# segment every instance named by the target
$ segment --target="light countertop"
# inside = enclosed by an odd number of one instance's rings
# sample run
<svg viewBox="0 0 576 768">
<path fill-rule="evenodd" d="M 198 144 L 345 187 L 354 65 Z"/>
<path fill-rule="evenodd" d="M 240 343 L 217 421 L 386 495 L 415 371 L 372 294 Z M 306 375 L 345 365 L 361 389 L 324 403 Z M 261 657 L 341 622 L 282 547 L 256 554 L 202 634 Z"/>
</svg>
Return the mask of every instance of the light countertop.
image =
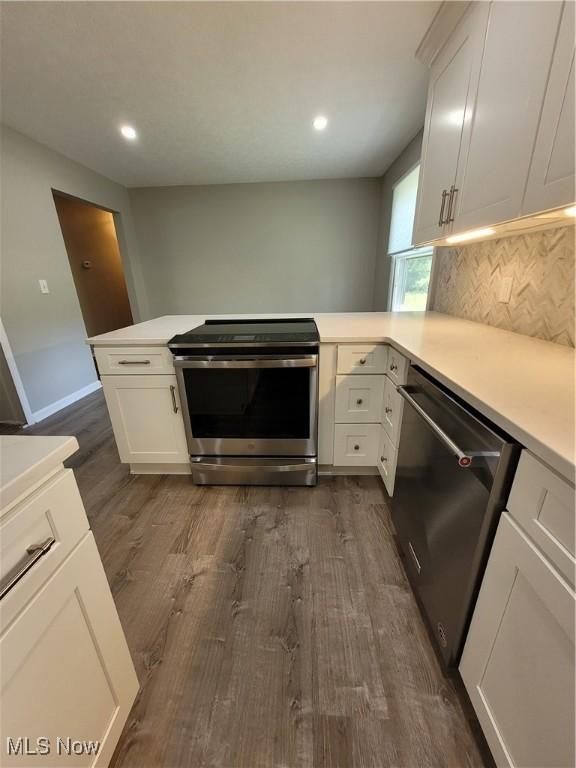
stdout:
<svg viewBox="0 0 576 768">
<path fill-rule="evenodd" d="M 574 385 L 575 349 L 438 313 L 372 313 L 328 314 L 306 313 L 247 315 L 195 315 L 165 316 L 88 339 L 93 346 L 129 346 L 165 344 L 173 336 L 201 324 L 209 317 L 227 318 L 314 317 L 323 343 L 389 343 L 443 383 L 565 477 L 574 481 L 575 457 Z"/>
<path fill-rule="evenodd" d="M 24 494 L 61 464 L 78 449 L 78 443 L 75 437 L 59 437 L 14 435 L 12 436 L 0 436 L 0 514 L 10 506 L 14 500 Z"/>
</svg>

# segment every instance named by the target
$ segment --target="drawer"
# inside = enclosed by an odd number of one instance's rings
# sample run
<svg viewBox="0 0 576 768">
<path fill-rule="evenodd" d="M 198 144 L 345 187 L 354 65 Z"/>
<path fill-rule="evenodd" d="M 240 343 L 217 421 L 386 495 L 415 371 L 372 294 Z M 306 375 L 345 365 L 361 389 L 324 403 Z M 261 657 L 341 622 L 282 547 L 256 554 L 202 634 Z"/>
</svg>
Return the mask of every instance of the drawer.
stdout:
<svg viewBox="0 0 576 768">
<path fill-rule="evenodd" d="M 384 391 L 382 415 L 382 424 L 393 446 L 397 447 L 399 443 L 402 414 L 404 401 L 397 391 L 394 383 L 386 376 Z"/>
<path fill-rule="evenodd" d="M 335 424 L 334 459 L 334 466 L 375 466 L 379 444 L 381 426 L 377 424 Z"/>
<path fill-rule="evenodd" d="M 381 422 L 384 388 L 386 377 L 382 375 L 373 375 L 359 376 L 351 375 L 343 376 L 339 374 L 336 378 L 335 421 L 339 423 L 370 423 Z"/>
<path fill-rule="evenodd" d="M 377 466 L 389 496 L 393 495 L 396 470 L 397 460 L 397 451 L 384 428 L 382 426 L 380 436 L 380 444 L 377 459 Z"/>
<path fill-rule="evenodd" d="M 120 347 L 116 348 L 98 347 L 94 348 L 95 355 L 100 375 L 127 374 L 173 374 L 174 370 L 172 354 L 167 346 L 158 346 L 154 347 Z"/>
<path fill-rule="evenodd" d="M 27 550 L 34 545 L 42 543 L 51 538 L 55 540 L 47 552 L 38 559 L 7 594 L 11 599 L 2 601 L 2 627 L 6 626 L 64 560 L 89 529 L 89 525 L 72 469 L 65 469 L 13 509 L 0 526 L 0 574 L 3 579 L 21 565 L 25 565 L 28 555 Z"/>
<path fill-rule="evenodd" d="M 524 450 L 521 455 L 509 498 L 507 509 L 513 518 L 533 540 L 555 565 L 572 585 L 575 581 L 575 521 L 576 515 L 573 486 Z"/>
<path fill-rule="evenodd" d="M 388 345 L 339 345 L 337 357 L 337 374 L 386 374 L 388 357 Z"/>
<path fill-rule="evenodd" d="M 390 346 L 388 355 L 387 370 L 387 374 L 394 383 L 398 385 L 402 385 L 406 383 L 410 361 Z"/>
</svg>

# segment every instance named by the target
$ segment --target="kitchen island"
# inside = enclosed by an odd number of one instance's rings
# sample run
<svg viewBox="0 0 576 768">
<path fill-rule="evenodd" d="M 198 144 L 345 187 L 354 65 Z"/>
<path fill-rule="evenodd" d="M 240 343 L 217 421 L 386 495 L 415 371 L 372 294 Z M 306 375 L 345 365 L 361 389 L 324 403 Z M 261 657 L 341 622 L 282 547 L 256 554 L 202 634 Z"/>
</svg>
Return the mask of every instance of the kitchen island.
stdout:
<svg viewBox="0 0 576 768">
<path fill-rule="evenodd" d="M 102 375 L 112 372 L 101 364 L 105 352 L 156 354 L 157 360 L 139 371 L 132 369 L 132 373 L 145 373 L 148 380 L 155 374 L 174 375 L 167 343 L 174 334 L 185 332 L 211 318 L 314 317 L 320 333 L 320 416 L 319 429 L 320 463 L 326 466 L 332 465 L 330 448 L 334 423 L 334 393 L 331 385 L 336 373 L 335 355 L 338 345 L 386 345 L 426 371 L 523 445 L 533 454 L 564 477 L 574 482 L 575 453 L 574 436 L 574 349 L 481 324 L 433 312 L 419 313 L 373 313 L 309 314 L 308 313 L 235 315 L 191 315 L 165 316 L 87 339 L 95 351 Z M 172 468 L 159 467 L 166 471 L 187 471 L 184 461 L 168 460 Z M 149 471 L 166 463 L 156 456 L 149 464 Z M 134 461 L 140 471 L 147 471 L 140 461 Z M 186 455 L 183 430 L 181 447 Z"/>
</svg>

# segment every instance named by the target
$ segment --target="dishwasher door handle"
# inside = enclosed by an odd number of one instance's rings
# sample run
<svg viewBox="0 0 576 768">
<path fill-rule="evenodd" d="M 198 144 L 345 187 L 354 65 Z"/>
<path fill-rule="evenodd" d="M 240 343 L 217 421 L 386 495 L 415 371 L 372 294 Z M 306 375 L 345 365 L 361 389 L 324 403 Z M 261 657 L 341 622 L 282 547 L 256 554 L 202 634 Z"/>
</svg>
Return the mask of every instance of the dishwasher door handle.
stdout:
<svg viewBox="0 0 576 768">
<path fill-rule="evenodd" d="M 467 453 L 461 449 L 431 417 L 426 412 L 406 390 L 404 386 L 398 386 L 397 391 L 402 397 L 418 414 L 458 459 L 458 465 L 463 468 L 471 467 L 474 456 L 485 455 L 481 453 Z"/>
</svg>

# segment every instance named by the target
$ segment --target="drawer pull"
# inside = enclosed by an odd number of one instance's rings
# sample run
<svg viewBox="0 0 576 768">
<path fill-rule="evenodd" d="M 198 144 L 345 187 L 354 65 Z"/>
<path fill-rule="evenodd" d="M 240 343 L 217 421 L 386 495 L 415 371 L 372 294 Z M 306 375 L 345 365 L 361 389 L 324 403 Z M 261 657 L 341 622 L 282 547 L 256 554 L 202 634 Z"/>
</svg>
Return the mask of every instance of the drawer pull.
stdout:
<svg viewBox="0 0 576 768">
<path fill-rule="evenodd" d="M 390 366 L 390 370 L 391 372 L 395 372 L 398 371 L 398 367 L 396 364 L 392 363 Z"/>
<path fill-rule="evenodd" d="M 148 360 L 135 360 L 137 361 L 129 360 L 122 360 L 118 361 L 119 366 L 120 365 L 150 365 L 152 361 Z"/>
<path fill-rule="evenodd" d="M 367 361 L 366 362 L 366 358 L 362 358 L 359 360 L 359 364 L 361 365 L 365 365 Z"/>
<path fill-rule="evenodd" d="M 392 413 L 392 408 L 388 407 L 385 407 L 385 413 L 388 414 Z"/>
<path fill-rule="evenodd" d="M 362 397 L 361 399 L 360 397 L 358 400 L 357 398 L 356 404 L 358 405 L 362 405 L 363 401 Z"/>
<path fill-rule="evenodd" d="M 0 599 L 2 599 L 23 577 L 35 564 L 43 555 L 47 553 L 55 542 L 55 537 L 50 537 L 41 543 L 32 545 L 27 548 L 27 556 L 19 563 L 4 577 L 0 583 Z"/>
<path fill-rule="evenodd" d="M 354 445 L 354 450 L 356 451 L 360 450 L 360 446 L 357 444 Z"/>
<path fill-rule="evenodd" d="M 173 407 L 173 411 L 175 414 L 178 413 L 178 408 L 176 400 L 175 391 L 175 387 L 174 385 L 170 385 L 170 389 L 172 400 Z"/>
<path fill-rule="evenodd" d="M 387 462 L 387 457 L 383 456 L 382 457 L 381 455 L 380 460 L 382 463 Z"/>
</svg>

